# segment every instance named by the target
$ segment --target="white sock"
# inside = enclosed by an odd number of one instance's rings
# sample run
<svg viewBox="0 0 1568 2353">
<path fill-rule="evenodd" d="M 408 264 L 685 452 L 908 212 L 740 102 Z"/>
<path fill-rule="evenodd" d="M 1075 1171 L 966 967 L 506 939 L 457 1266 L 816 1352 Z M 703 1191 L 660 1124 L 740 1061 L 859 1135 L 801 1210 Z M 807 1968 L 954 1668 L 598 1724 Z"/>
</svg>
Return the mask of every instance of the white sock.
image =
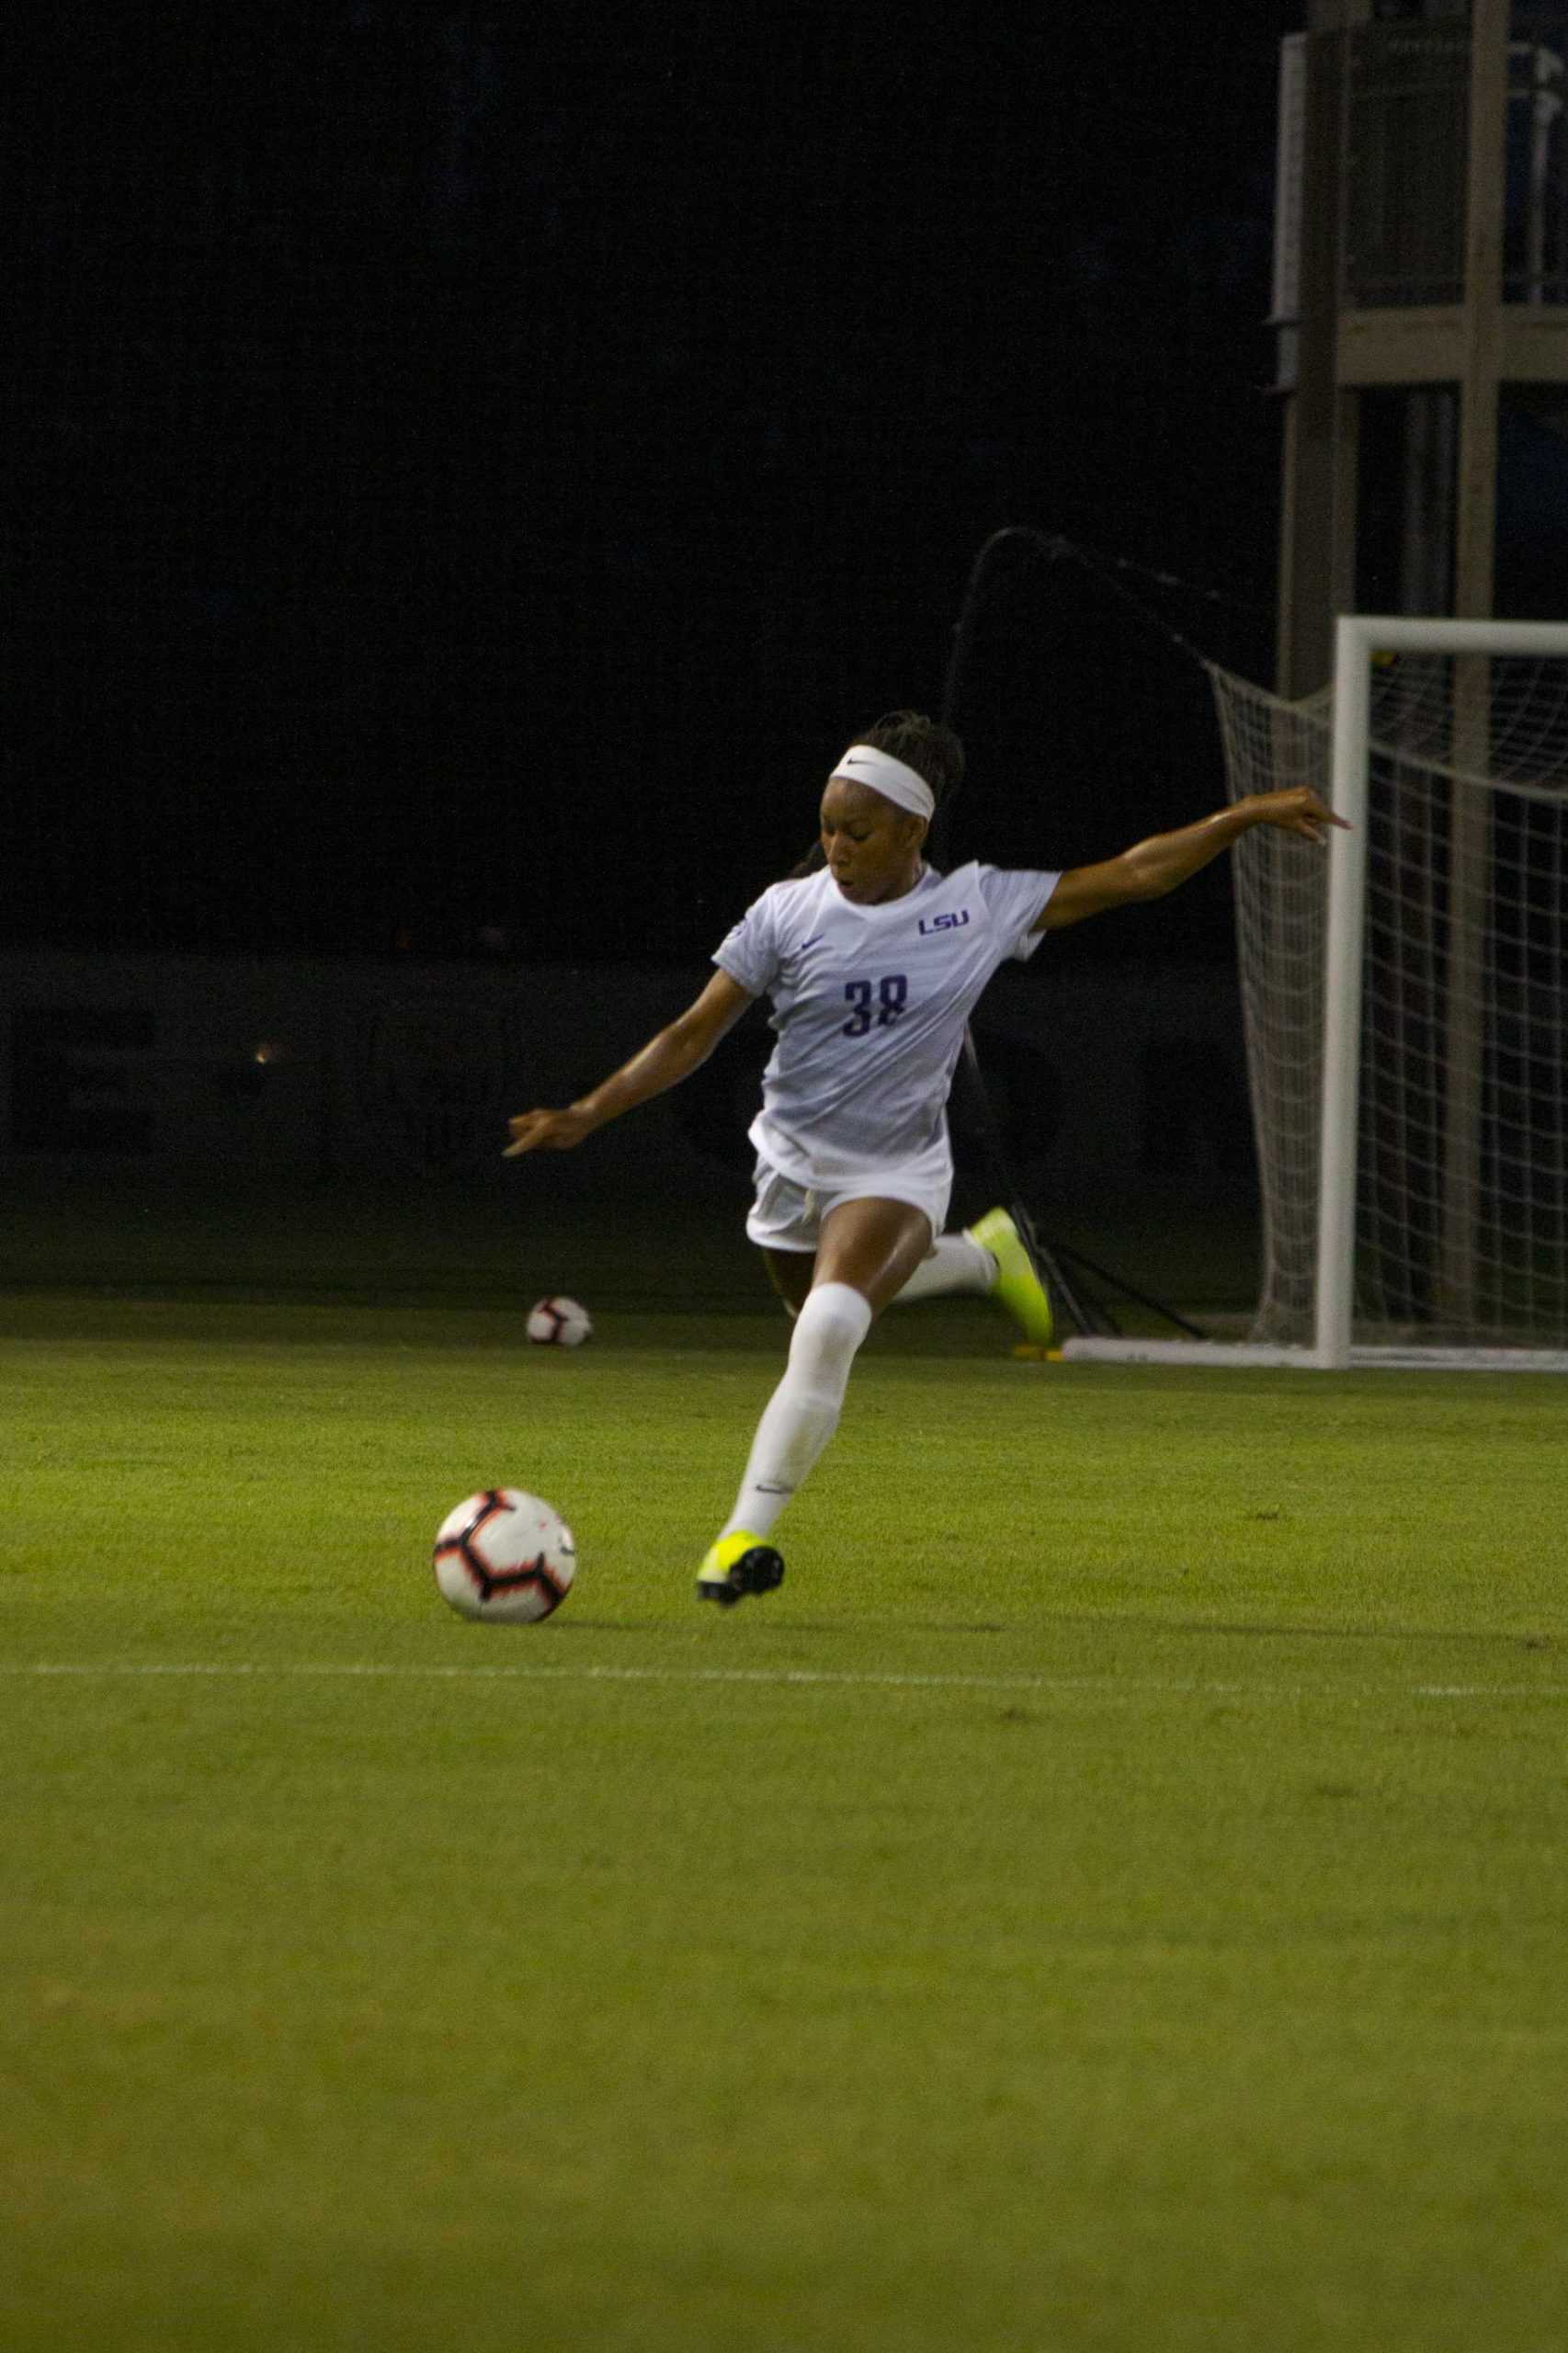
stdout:
<svg viewBox="0 0 1568 2353">
<path fill-rule="evenodd" d="M 990 1292 L 996 1279 L 997 1265 L 992 1254 L 963 1232 L 956 1231 L 938 1236 L 932 1251 L 917 1267 L 897 1295 L 898 1304 L 944 1294 Z"/>
<path fill-rule="evenodd" d="M 852 1362 L 873 1318 L 869 1302 L 849 1285 L 834 1282 L 815 1287 L 795 1318 L 786 1371 L 757 1425 L 743 1483 L 721 1537 L 741 1530 L 765 1536 L 822 1453 L 836 1427 Z"/>
</svg>

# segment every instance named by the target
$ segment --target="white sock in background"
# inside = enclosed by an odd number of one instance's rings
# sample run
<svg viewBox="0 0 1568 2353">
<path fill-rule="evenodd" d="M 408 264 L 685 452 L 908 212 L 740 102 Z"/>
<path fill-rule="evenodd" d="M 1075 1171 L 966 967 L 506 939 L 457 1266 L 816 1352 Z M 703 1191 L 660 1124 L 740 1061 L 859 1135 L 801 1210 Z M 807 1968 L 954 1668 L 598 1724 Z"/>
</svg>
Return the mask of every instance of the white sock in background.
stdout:
<svg viewBox="0 0 1568 2353">
<path fill-rule="evenodd" d="M 996 1279 L 997 1267 L 994 1255 L 960 1230 L 937 1237 L 931 1254 L 922 1260 L 896 1297 L 896 1304 L 945 1294 L 990 1292 Z"/>
<path fill-rule="evenodd" d="M 765 1536 L 822 1453 L 836 1427 L 851 1366 L 873 1318 L 868 1301 L 849 1285 L 833 1282 L 814 1287 L 799 1313 L 792 1332 L 787 1370 L 759 1420 L 741 1488 L 721 1537 L 741 1530 Z"/>
</svg>

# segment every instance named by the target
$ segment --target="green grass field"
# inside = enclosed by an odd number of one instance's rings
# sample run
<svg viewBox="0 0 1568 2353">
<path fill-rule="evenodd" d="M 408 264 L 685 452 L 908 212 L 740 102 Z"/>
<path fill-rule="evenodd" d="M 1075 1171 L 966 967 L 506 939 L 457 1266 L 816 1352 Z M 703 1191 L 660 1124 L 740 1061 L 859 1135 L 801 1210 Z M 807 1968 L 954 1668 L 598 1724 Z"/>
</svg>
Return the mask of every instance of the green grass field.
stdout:
<svg viewBox="0 0 1568 2353">
<path fill-rule="evenodd" d="M 737 1296 L 687 1313 L 629 1310 L 602 1290 L 597 1340 L 574 1358 L 525 1347 L 517 1307 L 234 1279 L 225 1290 L 159 1283 L 150 1258 L 142 1291 L 58 1288 L 30 1261 L 4 1308 L 0 1885 L 0 2342 L 12 2353 L 437 2347 L 528 2353 L 1558 2353 L 1568 2338 L 1568 1615 L 1562 1580 L 1561 1391 L 1550 1378 L 1200 1374 L 1018 1365 L 983 1303 L 890 1317 L 867 1344 L 836 1445 L 783 1523 L 785 1588 L 727 1615 L 691 1602 L 694 1562 L 727 1504 L 781 1350 L 780 1323 Z M 581 1572 L 566 1607 L 540 1629 L 475 1628 L 444 1608 L 426 1565 L 434 1525 L 472 1486 L 528 1483 L 574 1522 Z"/>
</svg>

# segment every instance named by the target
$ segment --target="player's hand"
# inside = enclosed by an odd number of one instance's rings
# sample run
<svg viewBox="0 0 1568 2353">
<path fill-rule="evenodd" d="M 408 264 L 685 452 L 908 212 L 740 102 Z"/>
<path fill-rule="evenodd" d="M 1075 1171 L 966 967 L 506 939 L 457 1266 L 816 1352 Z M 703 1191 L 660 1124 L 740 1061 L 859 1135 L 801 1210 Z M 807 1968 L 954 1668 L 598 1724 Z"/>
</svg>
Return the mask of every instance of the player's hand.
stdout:
<svg viewBox="0 0 1568 2353">
<path fill-rule="evenodd" d="M 1349 830 L 1348 821 L 1334 813 L 1312 787 L 1299 786 L 1250 797 L 1256 823 L 1267 824 L 1319 844 L 1326 838 L 1325 828 L 1331 826 Z"/>
<path fill-rule="evenodd" d="M 562 1110 L 535 1109 L 509 1120 L 507 1123 L 513 1141 L 504 1149 L 504 1157 L 518 1156 L 539 1149 L 565 1150 L 578 1144 L 591 1131 L 593 1123 L 586 1112 L 572 1108 Z"/>
</svg>

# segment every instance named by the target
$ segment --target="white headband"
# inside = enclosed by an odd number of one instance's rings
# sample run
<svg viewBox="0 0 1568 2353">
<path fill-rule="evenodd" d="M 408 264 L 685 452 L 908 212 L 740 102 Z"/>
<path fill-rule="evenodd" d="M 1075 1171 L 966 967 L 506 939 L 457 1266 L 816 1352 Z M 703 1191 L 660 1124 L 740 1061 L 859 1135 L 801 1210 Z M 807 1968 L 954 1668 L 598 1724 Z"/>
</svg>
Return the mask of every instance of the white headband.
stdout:
<svg viewBox="0 0 1568 2353">
<path fill-rule="evenodd" d="M 908 812 L 929 820 L 936 808 L 935 795 L 924 779 L 910 766 L 881 751 L 860 743 L 851 745 L 832 770 L 833 777 L 865 784 Z"/>
</svg>

